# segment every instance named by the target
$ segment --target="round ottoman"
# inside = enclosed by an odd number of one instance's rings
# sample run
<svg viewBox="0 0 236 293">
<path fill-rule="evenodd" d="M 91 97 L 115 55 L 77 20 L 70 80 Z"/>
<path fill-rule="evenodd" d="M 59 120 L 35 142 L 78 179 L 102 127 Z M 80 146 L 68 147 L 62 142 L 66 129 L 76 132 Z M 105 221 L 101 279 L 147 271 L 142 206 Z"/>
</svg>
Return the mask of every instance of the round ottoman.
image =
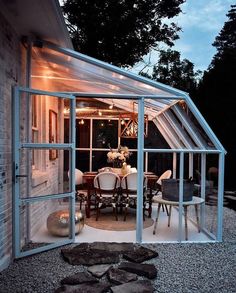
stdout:
<svg viewBox="0 0 236 293">
<path fill-rule="evenodd" d="M 47 219 L 47 228 L 50 233 L 55 236 L 69 236 L 69 220 L 70 222 L 69 215 L 69 211 L 67 210 L 60 210 L 50 214 Z M 84 226 L 84 218 L 83 214 L 79 211 L 75 211 L 75 234 L 76 234 L 80 233 Z"/>
</svg>

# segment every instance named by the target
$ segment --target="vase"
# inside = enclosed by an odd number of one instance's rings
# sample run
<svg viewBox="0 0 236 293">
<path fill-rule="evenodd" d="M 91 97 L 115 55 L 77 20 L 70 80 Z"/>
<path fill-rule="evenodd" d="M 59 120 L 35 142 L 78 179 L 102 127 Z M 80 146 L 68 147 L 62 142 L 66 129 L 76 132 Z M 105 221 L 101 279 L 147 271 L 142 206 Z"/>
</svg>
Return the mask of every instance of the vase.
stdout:
<svg viewBox="0 0 236 293">
<path fill-rule="evenodd" d="M 116 174 L 121 174 L 121 168 L 112 168 L 112 172 Z"/>
<path fill-rule="evenodd" d="M 123 161 L 119 160 L 118 161 L 114 161 L 113 164 L 113 168 L 121 168 L 123 165 Z"/>
</svg>

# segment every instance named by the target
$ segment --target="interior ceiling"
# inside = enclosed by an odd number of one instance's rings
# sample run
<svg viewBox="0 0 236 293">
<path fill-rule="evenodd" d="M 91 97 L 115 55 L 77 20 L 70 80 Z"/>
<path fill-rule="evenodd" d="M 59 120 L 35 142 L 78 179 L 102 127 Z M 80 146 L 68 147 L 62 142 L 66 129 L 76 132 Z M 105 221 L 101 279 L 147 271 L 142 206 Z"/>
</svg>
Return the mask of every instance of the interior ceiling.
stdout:
<svg viewBox="0 0 236 293">
<path fill-rule="evenodd" d="M 114 101 L 111 101 L 111 103 L 105 103 L 100 101 L 95 98 L 83 98 L 77 97 L 76 100 L 76 110 L 77 108 L 76 115 L 79 117 L 84 117 L 82 118 L 91 117 L 95 117 L 99 115 L 98 112 L 102 113 L 102 116 L 112 118 L 118 118 L 126 116 L 130 114 L 130 112 L 126 110 L 120 108 L 115 105 Z M 69 102 L 67 99 L 65 102 L 65 108 L 68 109 L 69 107 Z"/>
</svg>

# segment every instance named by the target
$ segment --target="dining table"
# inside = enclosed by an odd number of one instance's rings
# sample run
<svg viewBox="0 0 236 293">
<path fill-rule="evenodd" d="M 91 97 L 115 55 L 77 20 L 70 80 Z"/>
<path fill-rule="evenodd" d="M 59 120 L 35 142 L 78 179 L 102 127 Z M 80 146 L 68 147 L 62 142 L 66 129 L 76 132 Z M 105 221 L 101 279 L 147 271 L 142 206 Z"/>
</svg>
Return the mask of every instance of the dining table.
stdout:
<svg viewBox="0 0 236 293">
<path fill-rule="evenodd" d="M 84 172 L 83 177 L 83 181 L 86 185 L 87 191 L 87 200 L 85 210 L 87 219 L 88 217 L 89 219 L 91 214 L 92 208 L 92 203 L 91 198 L 95 191 L 93 182 L 95 177 L 98 173 L 99 172 Z M 147 179 L 147 194 L 148 205 L 147 209 L 148 213 L 148 217 L 151 218 L 152 210 L 152 200 L 154 193 L 153 195 L 154 188 L 155 190 L 156 183 L 159 177 L 154 173 L 152 172 L 144 172 L 144 175 Z M 125 174 L 120 173 L 119 172 L 119 176 L 121 180 L 125 175 Z"/>
</svg>

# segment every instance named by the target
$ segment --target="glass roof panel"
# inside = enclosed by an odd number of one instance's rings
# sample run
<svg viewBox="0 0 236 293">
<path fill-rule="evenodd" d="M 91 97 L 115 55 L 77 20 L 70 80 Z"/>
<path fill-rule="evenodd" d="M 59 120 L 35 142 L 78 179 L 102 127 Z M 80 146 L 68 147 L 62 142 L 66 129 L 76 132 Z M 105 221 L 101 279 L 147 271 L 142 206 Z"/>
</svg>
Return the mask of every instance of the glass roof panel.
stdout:
<svg viewBox="0 0 236 293">
<path fill-rule="evenodd" d="M 41 48 L 33 47 L 32 54 L 32 88 L 40 88 L 45 90 L 56 91 L 82 92 L 110 94 L 127 94 L 150 95 L 154 95 L 173 96 L 173 94 L 155 87 L 128 77 L 84 61 L 46 47 Z M 169 101 L 165 101 L 164 104 L 169 103 Z"/>
<path fill-rule="evenodd" d="M 173 148 L 190 148 L 211 149 L 215 147 L 211 140 L 197 122 L 193 115 L 189 116 L 180 106 L 183 92 L 171 88 L 167 86 L 152 82 L 145 81 L 142 77 L 137 77 L 120 69 L 100 61 L 67 49 L 44 46 L 42 47 L 32 47 L 31 88 L 49 91 L 79 93 L 84 93 L 89 94 L 101 101 L 108 103 L 112 103 L 121 109 L 131 112 L 138 112 L 137 105 L 134 99 L 123 99 L 112 97 L 104 97 L 101 95 L 137 95 L 146 96 L 145 101 L 145 115 L 146 113 L 151 121 L 153 118 L 155 123 L 168 143 Z M 166 111 L 172 115 L 160 115 Z M 153 99 L 149 96 L 159 96 Z"/>
</svg>

